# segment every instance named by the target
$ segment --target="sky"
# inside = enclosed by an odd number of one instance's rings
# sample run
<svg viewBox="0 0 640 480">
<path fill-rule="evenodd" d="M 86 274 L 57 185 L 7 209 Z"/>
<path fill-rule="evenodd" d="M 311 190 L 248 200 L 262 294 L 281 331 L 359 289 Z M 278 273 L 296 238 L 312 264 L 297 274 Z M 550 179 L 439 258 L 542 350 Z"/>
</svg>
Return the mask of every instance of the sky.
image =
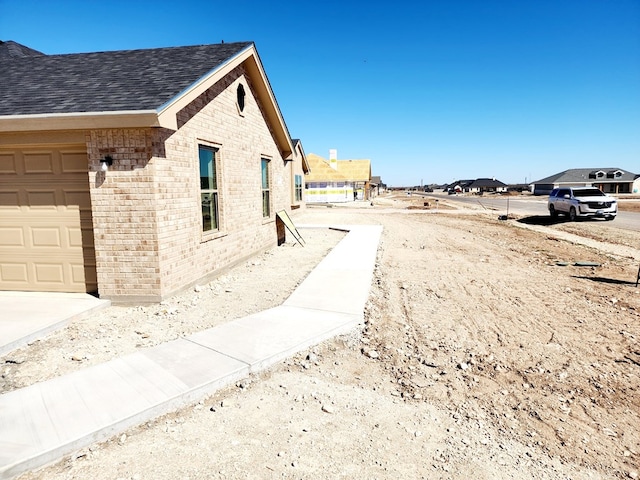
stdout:
<svg viewBox="0 0 640 480">
<path fill-rule="evenodd" d="M 461 179 L 493 177 L 506 183 L 529 183 L 571 168 L 620 168 L 640 174 L 640 0 L 423 0 L 394 2 L 335 0 L 312 1 L 125 0 L 0 0 L 0 40 L 17 42 L 47 54 L 77 53 L 246 41 L 254 42 L 292 138 L 300 138 L 305 152 L 329 158 L 329 149 L 337 149 L 338 159 L 371 159 L 372 173 L 389 186 L 442 184 Z"/>
</svg>

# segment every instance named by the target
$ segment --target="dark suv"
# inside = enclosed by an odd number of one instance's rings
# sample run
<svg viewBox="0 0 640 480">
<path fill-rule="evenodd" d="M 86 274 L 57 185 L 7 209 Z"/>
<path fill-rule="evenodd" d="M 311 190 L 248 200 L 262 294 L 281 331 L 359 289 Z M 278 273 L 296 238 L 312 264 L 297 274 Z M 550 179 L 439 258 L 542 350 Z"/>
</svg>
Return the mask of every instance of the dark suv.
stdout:
<svg viewBox="0 0 640 480">
<path fill-rule="evenodd" d="M 613 220 L 617 214 L 617 200 L 613 197 L 606 195 L 602 191 L 595 187 L 564 187 L 553 189 L 548 200 L 548 207 L 551 217 L 557 217 L 560 213 L 568 215 L 569 219 L 572 221 L 582 217 L 590 217 L 603 218 L 606 220 Z"/>
</svg>

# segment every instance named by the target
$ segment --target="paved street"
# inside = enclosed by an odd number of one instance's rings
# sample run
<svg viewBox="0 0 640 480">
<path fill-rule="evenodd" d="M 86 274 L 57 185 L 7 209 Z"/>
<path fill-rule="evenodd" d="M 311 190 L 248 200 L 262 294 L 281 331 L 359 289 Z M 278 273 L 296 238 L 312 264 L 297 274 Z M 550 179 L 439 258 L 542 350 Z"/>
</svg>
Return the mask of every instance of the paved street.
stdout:
<svg viewBox="0 0 640 480">
<path fill-rule="evenodd" d="M 509 214 L 518 215 L 541 216 L 548 215 L 546 196 L 526 196 L 521 197 L 501 196 L 455 195 L 451 195 L 436 193 L 428 193 L 422 194 L 418 192 L 411 193 L 447 201 L 456 202 L 469 206 L 479 207 L 490 211 L 494 211 L 499 215 Z M 640 213 L 620 211 L 613 222 L 607 224 L 613 227 L 630 230 L 640 231 Z"/>
</svg>

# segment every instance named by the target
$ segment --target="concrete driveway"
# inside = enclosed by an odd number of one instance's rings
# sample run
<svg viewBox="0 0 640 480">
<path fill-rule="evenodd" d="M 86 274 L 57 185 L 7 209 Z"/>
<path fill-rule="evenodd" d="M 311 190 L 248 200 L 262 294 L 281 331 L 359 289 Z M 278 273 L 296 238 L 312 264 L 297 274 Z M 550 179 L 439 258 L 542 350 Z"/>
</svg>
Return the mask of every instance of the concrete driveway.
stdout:
<svg viewBox="0 0 640 480">
<path fill-rule="evenodd" d="M 71 321 L 87 316 L 99 309 L 108 307 L 112 302 L 106 300 L 101 300 L 88 294 L 68 293 L 12 292 L 0 291 L 0 355 L 3 355 L 64 326 Z"/>
</svg>

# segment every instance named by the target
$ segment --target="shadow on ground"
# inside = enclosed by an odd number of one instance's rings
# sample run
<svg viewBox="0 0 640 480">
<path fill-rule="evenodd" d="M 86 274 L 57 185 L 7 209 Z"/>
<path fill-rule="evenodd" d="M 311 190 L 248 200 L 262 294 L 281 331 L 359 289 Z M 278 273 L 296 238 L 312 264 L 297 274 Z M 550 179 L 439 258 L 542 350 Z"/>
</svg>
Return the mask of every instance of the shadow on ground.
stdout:
<svg viewBox="0 0 640 480">
<path fill-rule="evenodd" d="M 602 277 L 597 277 L 577 276 L 573 276 L 573 278 L 582 279 L 588 280 L 601 283 L 615 284 L 620 285 L 626 285 L 637 286 L 636 281 L 631 281 L 615 279 Z"/>
<path fill-rule="evenodd" d="M 568 220 L 561 216 L 554 218 L 548 215 L 537 215 L 533 216 L 523 217 L 517 221 L 528 225 L 537 225 L 548 226 L 567 222 Z"/>
</svg>

